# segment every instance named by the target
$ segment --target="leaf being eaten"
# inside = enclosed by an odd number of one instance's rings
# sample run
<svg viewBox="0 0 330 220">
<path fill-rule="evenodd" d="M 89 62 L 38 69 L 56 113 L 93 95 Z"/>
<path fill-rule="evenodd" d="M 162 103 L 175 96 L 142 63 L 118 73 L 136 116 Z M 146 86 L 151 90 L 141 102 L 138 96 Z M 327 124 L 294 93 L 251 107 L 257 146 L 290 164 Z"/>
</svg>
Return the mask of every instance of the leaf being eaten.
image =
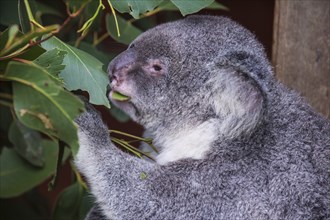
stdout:
<svg viewBox="0 0 330 220">
<path fill-rule="evenodd" d="M 129 101 L 130 99 L 130 97 L 122 94 L 118 92 L 112 92 L 112 97 L 114 100 L 121 101 Z"/>
<path fill-rule="evenodd" d="M 41 55 L 36 59 L 32 62 L 39 66 L 45 69 L 51 76 L 56 78 L 56 79 L 60 80 L 60 76 L 59 75 L 61 72 L 65 67 L 66 66 L 62 64 L 65 56 L 67 53 L 66 51 L 60 50 L 57 47 L 46 52 Z"/>
<path fill-rule="evenodd" d="M 110 108 L 109 102 L 106 93 L 107 87 L 109 83 L 107 75 L 102 69 L 103 63 L 87 53 L 71 46 L 65 43 L 56 37 L 53 37 L 42 43 L 43 48 L 49 51 L 55 48 L 66 51 L 67 55 L 64 57 L 63 64 L 67 66 L 61 71 L 60 76 L 64 81 L 64 85 L 67 90 L 71 91 L 76 90 L 80 90 L 87 91 L 90 96 L 90 103 L 98 105 L 103 105 Z"/>
</svg>

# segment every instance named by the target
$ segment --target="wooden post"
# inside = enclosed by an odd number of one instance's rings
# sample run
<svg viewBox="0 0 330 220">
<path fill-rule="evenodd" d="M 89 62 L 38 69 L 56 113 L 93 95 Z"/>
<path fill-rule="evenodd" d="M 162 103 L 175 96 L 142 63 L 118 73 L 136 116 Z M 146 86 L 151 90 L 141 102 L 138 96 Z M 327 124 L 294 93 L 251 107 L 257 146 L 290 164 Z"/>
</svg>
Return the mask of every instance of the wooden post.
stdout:
<svg viewBox="0 0 330 220">
<path fill-rule="evenodd" d="M 315 109 L 330 118 L 330 25 L 330 0 L 303 0 L 299 1 L 291 0 L 276 0 L 275 4 L 275 8 L 272 61 L 275 68 L 275 73 L 278 79 L 289 87 L 294 89 L 302 94 Z"/>
</svg>

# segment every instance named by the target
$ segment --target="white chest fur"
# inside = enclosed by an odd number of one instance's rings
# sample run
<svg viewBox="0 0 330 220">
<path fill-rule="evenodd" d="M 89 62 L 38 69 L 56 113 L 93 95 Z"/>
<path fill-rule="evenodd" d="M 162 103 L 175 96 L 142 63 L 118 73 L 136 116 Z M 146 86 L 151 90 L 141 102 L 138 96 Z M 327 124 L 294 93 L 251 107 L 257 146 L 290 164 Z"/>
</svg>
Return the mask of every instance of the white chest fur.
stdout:
<svg viewBox="0 0 330 220">
<path fill-rule="evenodd" d="M 198 126 L 190 129 L 186 129 L 182 131 L 173 131 L 172 135 L 167 135 L 162 137 L 158 137 L 156 141 L 158 142 L 157 145 L 162 146 L 162 150 L 156 159 L 158 163 L 163 165 L 168 163 L 182 159 L 188 158 L 197 159 L 202 159 L 206 153 L 211 147 L 212 142 L 217 138 L 217 131 L 214 121 L 206 121 Z"/>
</svg>

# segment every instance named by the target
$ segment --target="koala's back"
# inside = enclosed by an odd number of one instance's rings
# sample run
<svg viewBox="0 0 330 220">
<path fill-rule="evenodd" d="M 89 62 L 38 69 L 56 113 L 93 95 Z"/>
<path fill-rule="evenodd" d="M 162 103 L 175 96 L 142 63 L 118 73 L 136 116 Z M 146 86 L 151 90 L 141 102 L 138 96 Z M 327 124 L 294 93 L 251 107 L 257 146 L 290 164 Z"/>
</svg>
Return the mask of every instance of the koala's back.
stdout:
<svg viewBox="0 0 330 220">
<path fill-rule="evenodd" d="M 159 215 L 163 219 L 325 219 L 330 216 L 330 124 L 328 120 L 313 111 L 303 99 L 280 85 L 283 95 L 269 110 L 270 118 L 249 138 L 216 142 L 213 149 L 204 160 L 183 160 L 164 166 L 164 175 L 153 175 L 150 188 L 155 188 L 155 198 L 174 204 L 170 207 L 160 207 Z M 156 189 L 163 186 L 171 186 L 168 191 L 158 195 Z M 172 210 L 167 212 L 165 209 Z"/>
</svg>

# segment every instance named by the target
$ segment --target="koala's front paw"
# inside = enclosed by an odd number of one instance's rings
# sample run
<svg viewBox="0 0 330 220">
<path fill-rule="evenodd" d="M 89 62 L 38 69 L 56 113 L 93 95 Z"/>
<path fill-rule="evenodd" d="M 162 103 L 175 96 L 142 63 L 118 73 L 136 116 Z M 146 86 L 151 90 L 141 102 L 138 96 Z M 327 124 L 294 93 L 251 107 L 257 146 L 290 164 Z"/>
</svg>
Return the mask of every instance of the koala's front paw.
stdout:
<svg viewBox="0 0 330 220">
<path fill-rule="evenodd" d="M 84 98 L 83 100 L 85 103 L 85 107 L 86 111 L 80 114 L 75 121 L 77 123 L 79 130 L 79 132 L 82 132 L 89 135 L 98 136 L 104 133 L 104 132 L 108 133 L 108 129 L 104 124 L 101 117 L 100 113 L 89 103 Z"/>
</svg>

